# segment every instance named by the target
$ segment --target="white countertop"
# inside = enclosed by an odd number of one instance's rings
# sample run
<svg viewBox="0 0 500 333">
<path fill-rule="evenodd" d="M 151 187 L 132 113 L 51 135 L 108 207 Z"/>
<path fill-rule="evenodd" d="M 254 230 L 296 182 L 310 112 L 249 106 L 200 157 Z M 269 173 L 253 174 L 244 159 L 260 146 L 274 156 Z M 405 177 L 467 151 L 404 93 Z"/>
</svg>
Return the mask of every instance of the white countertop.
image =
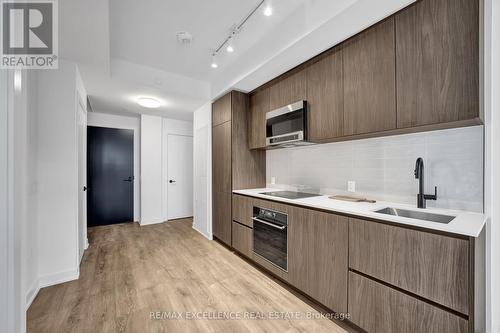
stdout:
<svg viewBox="0 0 500 333">
<path fill-rule="evenodd" d="M 363 217 L 370 218 L 412 226 L 467 236 L 478 237 L 486 221 L 486 217 L 484 214 L 462 211 L 432 208 L 419 209 L 411 205 L 379 201 L 375 203 L 351 202 L 329 199 L 328 195 L 299 199 L 289 199 L 269 196 L 261 194 L 263 192 L 280 191 L 280 189 L 272 188 L 262 188 L 256 189 L 234 190 L 233 193 L 280 202 L 287 203 L 313 208 Z M 410 210 L 423 211 L 431 213 L 456 216 L 457 217 L 447 224 L 383 214 L 373 212 L 387 207 L 391 207 Z"/>
</svg>

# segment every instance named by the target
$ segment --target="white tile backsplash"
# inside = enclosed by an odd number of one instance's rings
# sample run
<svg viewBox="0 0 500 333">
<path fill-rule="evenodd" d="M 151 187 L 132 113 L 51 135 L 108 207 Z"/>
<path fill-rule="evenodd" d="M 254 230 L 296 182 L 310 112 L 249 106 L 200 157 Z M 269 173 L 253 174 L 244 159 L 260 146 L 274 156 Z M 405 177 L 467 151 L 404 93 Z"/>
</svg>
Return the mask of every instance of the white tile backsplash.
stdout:
<svg viewBox="0 0 500 333">
<path fill-rule="evenodd" d="M 323 194 L 347 193 L 347 182 L 353 179 L 356 183 L 356 195 L 394 202 L 414 204 L 418 190 L 418 181 L 413 174 L 416 159 L 421 156 L 424 160 L 426 193 L 433 193 L 434 186 L 438 186 L 438 201 L 427 201 L 429 207 L 434 207 L 483 212 L 483 126 L 461 128 L 369 139 L 266 151 L 268 187 L 293 189 L 298 187 Z M 276 184 L 271 185 L 271 177 L 276 177 Z"/>
</svg>

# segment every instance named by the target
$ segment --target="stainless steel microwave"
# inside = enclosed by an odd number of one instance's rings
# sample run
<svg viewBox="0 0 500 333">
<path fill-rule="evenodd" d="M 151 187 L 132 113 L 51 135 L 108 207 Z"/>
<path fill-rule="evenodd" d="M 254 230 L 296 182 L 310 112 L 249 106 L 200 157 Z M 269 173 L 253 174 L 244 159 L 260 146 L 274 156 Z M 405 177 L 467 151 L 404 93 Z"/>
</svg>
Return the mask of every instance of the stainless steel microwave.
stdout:
<svg viewBox="0 0 500 333">
<path fill-rule="evenodd" d="M 306 140 L 308 140 L 307 126 L 307 101 L 300 101 L 266 113 L 266 145 L 268 148 L 289 147 L 301 145 L 307 145 L 312 144 Z"/>
</svg>

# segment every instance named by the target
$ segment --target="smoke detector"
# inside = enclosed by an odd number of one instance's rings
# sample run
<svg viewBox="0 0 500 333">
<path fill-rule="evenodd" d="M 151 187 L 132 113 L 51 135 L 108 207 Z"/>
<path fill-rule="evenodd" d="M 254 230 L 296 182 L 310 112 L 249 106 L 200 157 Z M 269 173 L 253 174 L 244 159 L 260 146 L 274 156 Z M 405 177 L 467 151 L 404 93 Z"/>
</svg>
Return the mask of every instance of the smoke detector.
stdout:
<svg viewBox="0 0 500 333">
<path fill-rule="evenodd" d="M 189 44 L 192 42 L 193 37 L 189 32 L 185 31 L 181 31 L 176 33 L 177 42 L 184 45 Z"/>
</svg>

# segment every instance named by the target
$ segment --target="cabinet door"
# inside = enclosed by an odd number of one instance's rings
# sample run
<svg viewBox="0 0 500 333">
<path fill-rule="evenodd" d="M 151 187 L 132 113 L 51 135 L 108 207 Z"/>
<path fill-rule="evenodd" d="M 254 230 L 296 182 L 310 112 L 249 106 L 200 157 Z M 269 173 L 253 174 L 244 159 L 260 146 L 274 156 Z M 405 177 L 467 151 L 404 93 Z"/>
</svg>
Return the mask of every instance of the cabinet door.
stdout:
<svg viewBox="0 0 500 333">
<path fill-rule="evenodd" d="M 231 178 L 232 180 L 231 163 L 231 122 L 226 122 L 213 128 L 213 142 L 212 146 L 213 158 L 213 190 L 217 192 L 232 192 Z"/>
<path fill-rule="evenodd" d="M 247 226 L 253 229 L 253 224 L 252 220 L 253 214 L 253 202 L 252 198 L 240 195 L 233 194 L 232 206 L 232 210 L 233 220 L 239 223 Z"/>
<path fill-rule="evenodd" d="M 253 230 L 247 226 L 245 226 L 236 222 L 233 222 L 232 229 L 232 246 L 239 252 L 249 258 L 252 256 L 253 238 Z"/>
<path fill-rule="evenodd" d="M 231 120 L 231 92 L 221 97 L 212 104 L 212 126 L 216 126 L 221 124 L 227 121 Z"/>
<path fill-rule="evenodd" d="M 231 215 L 231 193 L 219 192 L 213 192 L 213 233 L 216 237 L 227 245 L 231 246 L 231 239 L 232 233 L 231 228 L 232 224 Z"/>
<path fill-rule="evenodd" d="M 291 283 L 295 286 L 335 312 L 347 313 L 347 285 L 348 263 L 348 218 L 332 214 L 298 208 L 294 208 L 289 217 L 290 221 L 289 240 L 289 270 Z"/>
<path fill-rule="evenodd" d="M 464 314 L 469 314 L 469 244 L 467 240 L 415 230 L 374 222 L 357 219 L 350 219 L 349 230 L 349 267 L 355 270 L 428 299 Z"/>
<path fill-rule="evenodd" d="M 302 70 L 276 83 L 270 87 L 270 109 L 273 110 L 287 105 L 298 101 L 306 99 L 306 89 L 305 70 Z"/>
<path fill-rule="evenodd" d="M 468 333 L 468 321 L 461 317 L 413 297 L 350 271 L 349 276 L 349 312 L 353 323 L 370 333 L 398 333 L 402 332 L 423 333 Z"/>
<path fill-rule="evenodd" d="M 343 107 L 343 79 L 342 50 L 340 46 L 325 58 L 308 67 L 306 71 L 307 75 L 307 98 L 309 109 L 309 133 L 311 141 L 333 138 L 342 136 L 343 132 Z"/>
<path fill-rule="evenodd" d="M 265 148 L 266 146 L 266 112 L 270 111 L 270 91 L 268 87 L 255 93 L 250 96 L 250 108 L 249 119 L 248 126 L 249 124 L 248 133 L 249 147 L 250 149 Z"/>
<path fill-rule="evenodd" d="M 479 118 L 479 0 L 448 0 L 430 1 L 418 1 L 412 6 L 396 15 L 396 43 L 398 128 L 402 128 L 470 119 Z"/>
<path fill-rule="evenodd" d="M 376 25 L 345 43 L 343 51 L 344 75 L 344 135 L 351 135 L 376 132 L 394 129 L 396 128 L 396 102 L 395 67 L 394 18 L 390 18 Z"/>
</svg>

